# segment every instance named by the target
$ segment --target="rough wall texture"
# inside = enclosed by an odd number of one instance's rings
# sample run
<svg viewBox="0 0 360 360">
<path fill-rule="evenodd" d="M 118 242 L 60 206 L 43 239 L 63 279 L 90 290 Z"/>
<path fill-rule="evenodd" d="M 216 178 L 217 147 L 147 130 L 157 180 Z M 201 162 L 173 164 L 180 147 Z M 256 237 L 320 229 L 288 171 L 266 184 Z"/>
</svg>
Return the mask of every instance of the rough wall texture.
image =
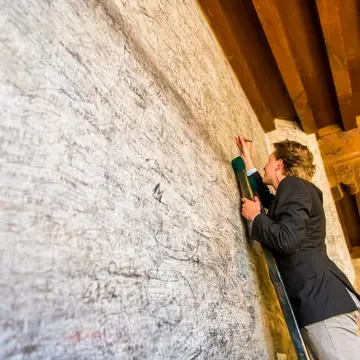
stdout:
<svg viewBox="0 0 360 360">
<path fill-rule="evenodd" d="M 324 195 L 324 206 L 326 218 L 326 226 L 327 236 L 326 238 L 327 250 L 330 257 L 345 273 L 353 284 L 355 280 L 355 274 L 353 265 L 350 256 L 337 212 L 335 204 L 333 200 L 323 164 L 320 152 L 315 135 L 307 135 L 293 122 L 281 120 L 276 120 L 276 130 L 266 135 L 269 154 L 273 151 L 271 144 L 275 142 L 287 139 L 298 141 L 308 146 L 314 155 L 314 158 L 317 169 L 313 181 L 322 191 Z"/>
<path fill-rule="evenodd" d="M 1 208 L 0 277 L 1 290 L 0 315 L 0 358 L 20 359 L 272 359 L 275 351 L 287 353 L 289 345 L 280 316 L 275 314 L 269 280 L 262 274 L 260 288 L 255 271 L 263 269 L 255 247 L 248 246 L 239 218 L 237 189 L 229 161 L 236 155 L 233 135 L 243 134 L 257 141 L 256 163 L 263 164 L 267 157 L 264 135 L 201 13 L 194 1 L 150 1 L 62 0 L 54 1 L 20 0 L 1 0 L 1 28 L 0 97 L 1 123 L 0 204 Z M 266 328 L 267 321 L 281 322 L 272 333 Z M 261 307 L 262 292 L 268 288 L 267 307 Z"/>
</svg>

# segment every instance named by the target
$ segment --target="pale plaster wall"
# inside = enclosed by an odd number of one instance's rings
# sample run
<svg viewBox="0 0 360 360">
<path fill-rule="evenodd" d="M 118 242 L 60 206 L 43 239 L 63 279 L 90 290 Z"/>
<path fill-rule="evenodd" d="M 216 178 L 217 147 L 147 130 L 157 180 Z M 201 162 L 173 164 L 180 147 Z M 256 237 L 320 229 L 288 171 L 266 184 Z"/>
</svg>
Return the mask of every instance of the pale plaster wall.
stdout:
<svg viewBox="0 0 360 360">
<path fill-rule="evenodd" d="M 279 120 L 275 120 L 276 129 L 266 135 L 269 155 L 273 150 L 272 143 L 287 139 L 297 141 L 308 146 L 314 156 L 314 161 L 317 167 L 316 173 L 313 179 L 314 184 L 318 186 L 323 191 L 324 206 L 326 218 L 326 230 L 327 234 L 326 239 L 327 249 L 329 256 L 345 273 L 353 284 L 355 280 L 355 274 L 354 269 L 347 246 L 335 205 L 326 175 L 318 145 L 316 138 L 314 134 L 310 135 L 305 134 L 297 124 L 291 121 Z"/>
<path fill-rule="evenodd" d="M 267 157 L 264 134 L 195 1 L 140 0 L 136 1 L 76 0 L 39 1 L 35 0 L 1 0 L 0 5 L 1 52 L 0 73 L 1 145 L 0 170 L 0 285 L 0 359 L 273 359 L 275 351 L 293 355 L 274 296 L 258 247 L 248 245 L 239 216 L 239 199 L 230 161 L 237 154 L 233 136 L 240 133 L 258 142 L 254 155 L 256 164 L 263 164 Z"/>
</svg>

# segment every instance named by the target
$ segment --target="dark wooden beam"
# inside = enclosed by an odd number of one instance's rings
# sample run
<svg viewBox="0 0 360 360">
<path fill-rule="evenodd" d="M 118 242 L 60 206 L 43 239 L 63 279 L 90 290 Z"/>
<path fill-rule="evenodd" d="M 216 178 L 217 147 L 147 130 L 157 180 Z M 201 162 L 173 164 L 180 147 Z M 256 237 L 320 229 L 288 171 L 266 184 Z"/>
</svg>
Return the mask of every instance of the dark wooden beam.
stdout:
<svg viewBox="0 0 360 360">
<path fill-rule="evenodd" d="M 344 237 L 349 251 L 350 253 L 353 247 L 350 240 L 347 227 L 346 221 L 345 214 L 339 201 L 337 201 L 336 203 L 335 201 L 336 208 L 339 218 Z"/>
<path fill-rule="evenodd" d="M 350 246 L 350 251 L 352 247 L 360 246 L 360 219 L 357 206 L 356 204 L 356 200 L 354 195 L 350 195 L 345 191 L 343 198 L 337 203 L 337 207 L 340 207 L 340 212 L 343 214 L 338 213 L 345 231 L 345 228 L 349 240 Z"/>
<path fill-rule="evenodd" d="M 355 194 L 356 203 L 357 205 L 359 217 L 360 215 L 360 192 L 359 192 Z M 360 238 L 360 233 L 359 236 Z"/>
<path fill-rule="evenodd" d="M 220 2 L 234 36 L 246 60 L 265 101 L 268 105 L 276 118 L 291 120 L 295 120 L 296 112 L 269 45 L 251 0 L 221 0 Z"/>
<path fill-rule="evenodd" d="M 344 38 L 344 27 L 347 28 L 348 26 L 342 23 L 343 20 L 340 15 L 341 8 L 345 5 L 343 0 L 317 0 L 316 2 L 329 59 L 341 114 L 343 126 L 344 130 L 349 130 L 356 127 L 356 117 L 355 108 L 353 102 L 353 95 L 347 56 Z"/>
<path fill-rule="evenodd" d="M 353 104 L 355 108 L 355 112 L 357 116 L 360 115 L 360 4 L 359 0 L 338 0 L 340 13 L 340 17 L 345 48 L 345 52 L 348 66 L 353 97 Z M 349 129 L 356 127 L 356 122 L 351 120 L 350 124 L 345 124 L 348 130 Z"/>
<path fill-rule="evenodd" d="M 274 130 L 274 118 L 296 120 L 296 113 L 265 36 L 252 4 L 251 0 L 246 0 L 239 2 L 228 0 L 198 0 L 215 34 L 247 97 L 265 132 Z"/>
<path fill-rule="evenodd" d="M 295 94 L 298 90 L 298 96 L 306 95 L 308 101 L 304 100 L 305 105 L 310 106 L 318 129 L 332 124 L 341 123 L 341 119 L 330 68 L 321 29 L 317 15 L 316 6 L 313 0 L 253 0 L 256 9 L 284 79 L 290 94 Z M 298 88 L 292 89 L 293 85 L 291 80 L 295 76 L 291 73 L 296 73 L 296 77 L 300 79 L 301 87 L 298 79 L 296 83 Z M 306 127 L 314 125 L 309 122 Z"/>
<path fill-rule="evenodd" d="M 359 259 L 360 257 L 360 246 L 355 246 L 357 247 L 353 247 L 350 252 L 351 258 L 355 259 Z"/>
<path fill-rule="evenodd" d="M 316 132 L 317 129 L 307 95 L 298 72 L 295 60 L 292 55 L 287 37 L 275 3 L 273 0 L 266 1 L 262 0 L 253 0 L 254 5 L 271 48 L 274 56 L 296 110 L 304 131 L 308 133 Z"/>
</svg>

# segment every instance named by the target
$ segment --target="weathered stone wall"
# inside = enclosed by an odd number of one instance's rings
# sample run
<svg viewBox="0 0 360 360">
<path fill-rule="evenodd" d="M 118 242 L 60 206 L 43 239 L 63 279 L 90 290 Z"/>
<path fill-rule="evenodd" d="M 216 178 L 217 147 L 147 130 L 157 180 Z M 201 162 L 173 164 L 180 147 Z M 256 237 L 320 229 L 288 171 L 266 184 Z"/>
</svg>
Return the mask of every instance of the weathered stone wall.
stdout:
<svg viewBox="0 0 360 360">
<path fill-rule="evenodd" d="M 248 245 L 239 216 L 239 199 L 230 161 L 236 154 L 234 136 L 241 133 L 256 141 L 255 162 L 263 165 L 267 157 L 264 134 L 195 1 L 52 0 L 1 0 L 1 18 L 0 106 L 1 112 L 0 202 L 1 206 L 0 279 L 1 288 L 0 315 L 0 358 L 24 359 L 273 359 L 276 352 L 285 352 L 291 358 L 291 348 L 258 248 Z M 260 287 L 256 271 L 261 272 Z"/>
<path fill-rule="evenodd" d="M 269 154 L 274 150 L 270 144 L 287 139 L 297 141 L 309 147 L 313 154 L 317 170 L 315 175 L 312 181 L 322 190 L 324 197 L 324 206 L 326 218 L 326 233 L 327 231 L 326 241 L 328 253 L 330 257 L 345 273 L 353 284 L 355 280 L 355 273 L 341 225 L 331 193 L 328 181 L 326 175 L 318 145 L 315 135 L 307 135 L 299 128 L 297 124 L 289 121 L 280 120 L 276 120 L 276 130 L 266 135 Z"/>
</svg>

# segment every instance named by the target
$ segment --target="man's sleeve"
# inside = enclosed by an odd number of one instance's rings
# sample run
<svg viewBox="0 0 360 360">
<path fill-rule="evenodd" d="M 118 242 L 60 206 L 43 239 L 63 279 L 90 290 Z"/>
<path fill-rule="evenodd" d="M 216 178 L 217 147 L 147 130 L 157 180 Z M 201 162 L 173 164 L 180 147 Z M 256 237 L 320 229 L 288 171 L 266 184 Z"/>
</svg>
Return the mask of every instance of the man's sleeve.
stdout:
<svg viewBox="0 0 360 360">
<path fill-rule="evenodd" d="M 263 245 L 282 253 L 290 254 L 297 251 L 301 242 L 305 238 L 306 232 L 306 223 L 310 217 L 312 204 L 311 195 L 303 180 L 294 177 L 285 181 L 287 181 L 277 194 L 278 198 L 277 206 L 275 213 L 276 221 L 271 220 L 266 214 L 260 214 L 255 217 L 252 226 L 252 236 Z"/>
<path fill-rule="evenodd" d="M 256 191 L 260 198 L 262 204 L 267 210 L 268 208 L 269 210 L 272 200 L 273 202 L 274 196 L 270 191 L 268 187 L 262 182 L 262 178 L 258 171 L 254 171 L 256 172 L 253 172 L 249 175 L 248 176 L 255 180 L 256 184 Z M 247 173 L 249 173 L 254 169 L 252 169 Z"/>
</svg>

